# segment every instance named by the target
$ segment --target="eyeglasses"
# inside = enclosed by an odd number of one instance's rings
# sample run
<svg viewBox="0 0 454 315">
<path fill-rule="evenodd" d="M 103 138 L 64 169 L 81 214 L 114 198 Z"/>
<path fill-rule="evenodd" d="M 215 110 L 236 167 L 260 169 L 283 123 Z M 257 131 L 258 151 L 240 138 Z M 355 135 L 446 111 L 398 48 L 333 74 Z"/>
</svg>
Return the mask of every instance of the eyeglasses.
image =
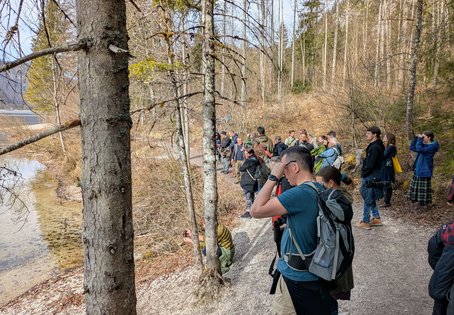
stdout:
<svg viewBox="0 0 454 315">
<path fill-rule="evenodd" d="M 284 168 L 285 170 L 290 163 L 294 163 L 298 161 L 294 160 L 291 160 L 293 161 L 289 161 L 289 162 L 285 164 Z"/>
</svg>

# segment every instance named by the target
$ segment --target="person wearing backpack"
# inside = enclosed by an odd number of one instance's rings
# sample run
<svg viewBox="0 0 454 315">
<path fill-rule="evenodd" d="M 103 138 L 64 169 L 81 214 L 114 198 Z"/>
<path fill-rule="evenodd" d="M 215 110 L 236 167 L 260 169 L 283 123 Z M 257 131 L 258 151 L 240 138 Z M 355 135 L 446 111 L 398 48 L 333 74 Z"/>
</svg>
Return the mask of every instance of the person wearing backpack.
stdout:
<svg viewBox="0 0 454 315">
<path fill-rule="evenodd" d="M 454 221 L 449 223 L 442 226 L 430 239 L 428 243 L 428 260 L 431 267 L 434 270 L 429 283 L 428 290 L 429 294 L 434 300 L 433 315 L 454 315 Z"/>
<path fill-rule="evenodd" d="M 384 204 L 380 207 L 386 208 L 391 206 L 391 201 L 393 189 L 391 184 L 395 182 L 395 174 L 393 162 L 392 158 L 397 156 L 397 150 L 395 144 L 396 140 L 395 139 L 395 135 L 391 133 L 386 133 L 383 138 L 383 142 L 385 146 L 384 157 L 382 169 L 382 179 L 385 184 L 383 187 L 384 195 Z"/>
<path fill-rule="evenodd" d="M 256 146 L 260 147 L 260 151 L 261 155 L 257 150 L 257 156 L 261 158 L 267 162 L 268 164 L 269 159 L 271 159 L 274 148 L 274 145 L 272 139 L 268 137 L 265 133 L 265 128 L 261 126 L 257 127 L 258 136 L 253 139 L 252 142 L 255 148 Z"/>
<path fill-rule="evenodd" d="M 246 207 L 246 211 L 240 216 L 243 218 L 251 218 L 250 211 L 255 198 L 255 193 L 258 188 L 258 182 L 255 176 L 256 171 L 260 163 L 257 158 L 253 149 L 251 148 L 245 148 L 244 153 L 245 160 L 239 169 L 241 173 L 240 185 L 243 190 L 243 194 L 245 199 Z"/>
<path fill-rule="evenodd" d="M 336 143 L 332 142 L 329 138 L 327 144 L 327 149 L 318 155 L 318 158 L 322 160 L 320 168 L 321 169 L 328 166 L 333 166 L 336 160 L 340 155 L 339 151 L 336 147 Z"/>
<path fill-rule="evenodd" d="M 364 202 L 363 219 L 355 226 L 362 229 L 370 230 L 372 226 L 379 226 L 383 225 L 382 221 L 376 201 L 383 197 L 383 187 L 376 184 L 381 182 L 381 170 L 384 157 L 384 152 L 385 148 L 382 140 L 380 139 L 381 131 L 376 125 L 367 129 L 366 136 L 367 140 L 370 142 L 366 149 L 366 154 L 361 171 L 361 182 L 360 193 Z"/>
<path fill-rule="evenodd" d="M 307 266 L 309 258 L 301 257 L 297 252 L 301 250 L 304 255 L 310 256 L 315 250 L 317 246 L 317 219 L 319 212 L 317 191 L 310 187 L 310 183 L 319 189 L 323 189 L 322 185 L 312 181 L 313 160 L 308 150 L 301 147 L 295 146 L 289 148 L 282 153 L 280 162 L 275 164 L 267 181 L 257 196 L 251 210 L 252 218 L 262 218 L 285 215 L 287 219 L 287 224 L 284 230 L 281 241 L 281 255 L 278 260 L 277 268 L 281 275 L 278 281 L 272 307 L 272 314 L 289 314 L 294 313 L 308 315 L 329 315 L 334 301 L 329 292 L 329 286 L 317 276 L 309 271 Z M 284 192 L 275 198 L 270 197 L 277 181 L 284 175 L 292 186 L 297 186 Z"/>
<path fill-rule="evenodd" d="M 330 196 L 341 208 L 343 212 L 342 223 L 346 225 L 351 230 L 351 221 L 353 217 L 353 211 L 352 207 L 353 197 L 346 190 L 341 187 L 341 181 L 342 177 L 341 173 L 336 167 L 329 166 L 320 170 L 316 175 L 316 180 L 323 185 L 325 189 L 321 194 L 321 198 L 326 202 Z M 332 315 L 337 315 L 337 300 L 350 300 L 351 294 L 351 290 L 354 288 L 353 273 L 351 261 L 348 261 L 349 265 L 342 276 L 335 280 L 333 284 L 333 288 L 331 294 L 335 300 L 335 304 L 333 307 Z M 352 237 L 352 251 L 354 253 L 354 241 Z"/>
</svg>

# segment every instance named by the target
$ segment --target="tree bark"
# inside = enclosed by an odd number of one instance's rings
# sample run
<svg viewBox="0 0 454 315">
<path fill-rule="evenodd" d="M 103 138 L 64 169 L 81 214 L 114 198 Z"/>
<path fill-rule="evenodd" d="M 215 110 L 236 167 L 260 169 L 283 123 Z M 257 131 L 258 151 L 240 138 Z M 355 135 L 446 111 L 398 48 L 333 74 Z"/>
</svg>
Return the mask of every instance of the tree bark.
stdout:
<svg viewBox="0 0 454 315">
<path fill-rule="evenodd" d="M 327 0 L 325 0 L 324 3 L 324 26 L 325 24 L 324 33 L 324 42 L 323 57 L 322 61 L 323 73 L 323 87 L 324 91 L 326 89 L 327 71 L 327 60 L 328 40 L 328 5 Z"/>
<path fill-rule="evenodd" d="M 413 119 L 414 97 L 416 84 L 417 74 L 418 52 L 419 54 L 420 40 L 422 31 L 423 19 L 423 14 L 424 0 L 417 0 L 416 26 L 414 32 L 412 52 L 411 59 L 412 57 L 410 68 L 410 78 L 409 89 L 407 98 L 406 111 L 406 126 L 407 136 L 410 141 L 414 137 L 413 128 Z"/>
<path fill-rule="evenodd" d="M 243 34 L 242 51 L 243 57 L 243 61 L 241 69 L 241 103 L 243 107 L 243 112 L 245 111 L 246 107 L 246 66 L 247 68 L 246 63 L 247 57 L 246 59 L 247 41 L 247 32 L 246 34 L 247 28 L 247 0 L 243 0 Z"/>
<path fill-rule="evenodd" d="M 214 44 L 213 40 L 214 36 L 214 23 L 213 18 L 214 0 L 203 0 L 203 16 L 204 35 L 202 59 L 203 61 L 204 85 L 203 127 L 204 171 L 204 213 L 206 228 L 206 268 L 211 272 L 216 272 L 220 275 L 220 266 L 217 254 L 217 210 L 218 206 L 217 183 L 217 179 L 215 155 L 215 136 L 216 120 L 215 97 L 215 73 Z"/>
<path fill-rule="evenodd" d="M 83 158 L 82 181 L 83 204 L 84 284 L 84 294 L 87 314 L 136 314 L 135 276 L 134 269 L 131 174 L 130 128 L 132 124 L 129 112 L 130 103 L 129 99 L 128 54 L 121 51 L 114 53 L 107 47 L 112 45 L 128 51 L 128 39 L 126 25 L 126 8 L 125 1 L 108 2 L 100 0 L 78 0 L 77 5 L 78 32 L 80 38 L 91 38 L 91 46 L 79 54 L 79 72 L 81 133 Z"/>
<path fill-rule="evenodd" d="M 338 35 L 339 21 L 339 4 L 337 0 L 336 0 L 335 7 L 336 5 L 335 22 L 335 27 L 333 43 L 333 54 L 332 65 L 331 80 L 332 88 L 334 88 L 335 76 L 336 72 L 337 54 Z"/>
<path fill-rule="evenodd" d="M 56 121 L 57 125 L 61 125 L 61 119 L 60 104 L 58 98 L 58 87 L 59 73 L 57 72 L 57 68 L 56 61 L 52 59 L 52 71 L 53 89 L 52 93 L 56 117 Z M 63 154 L 65 158 L 67 158 L 66 149 L 63 137 L 63 134 L 61 130 L 59 133 L 59 138 L 62 151 Z"/>
<path fill-rule="evenodd" d="M 261 24 L 260 29 L 261 48 L 260 55 L 260 89 L 262 101 L 262 106 L 264 105 L 265 101 L 266 78 L 265 71 L 265 50 L 267 49 L 265 43 L 265 35 L 266 27 L 265 23 L 266 19 L 265 13 L 266 11 L 265 4 L 265 0 L 260 0 L 260 4 L 259 4 Z"/>
<path fill-rule="evenodd" d="M 343 76 L 343 80 L 342 85 L 344 88 L 346 81 L 347 72 L 348 60 L 348 48 L 349 24 L 349 20 L 350 2 L 351 1 L 347 0 L 346 16 L 345 29 L 345 36 L 344 59 Z"/>
<path fill-rule="evenodd" d="M 381 23 L 382 2 L 380 0 L 379 8 L 377 25 L 376 44 L 375 66 L 374 75 L 374 87 L 378 87 L 379 82 L 379 78 L 380 62 L 379 64 L 380 56 L 380 44 L 381 24 Z"/>
<path fill-rule="evenodd" d="M 293 26 L 292 46 L 292 51 L 291 70 L 291 87 L 293 88 L 294 83 L 295 71 L 295 55 L 296 35 L 296 24 L 297 26 L 296 20 L 297 14 L 296 16 L 297 8 L 297 0 L 294 0 L 294 12 L 293 19 L 294 17 Z"/>
<path fill-rule="evenodd" d="M 176 152 L 181 164 L 183 175 L 183 181 L 187 205 L 188 215 L 192 230 L 193 249 L 195 261 L 201 270 L 203 272 L 203 263 L 201 253 L 200 251 L 199 234 L 195 211 L 190 170 L 189 156 L 187 154 L 186 147 L 190 145 L 185 140 L 183 129 L 184 120 L 182 101 L 180 101 L 180 96 L 179 83 L 177 78 L 175 57 L 176 55 L 172 44 L 174 41 L 171 37 L 171 35 L 164 35 L 164 39 L 167 47 L 167 61 L 170 66 L 168 72 L 175 99 L 174 104 L 176 116 L 175 121 L 176 126 L 175 141 Z M 163 7 L 164 34 L 174 34 L 174 28 L 173 24 L 174 16 L 169 12 L 170 8 L 165 8 Z"/>
</svg>

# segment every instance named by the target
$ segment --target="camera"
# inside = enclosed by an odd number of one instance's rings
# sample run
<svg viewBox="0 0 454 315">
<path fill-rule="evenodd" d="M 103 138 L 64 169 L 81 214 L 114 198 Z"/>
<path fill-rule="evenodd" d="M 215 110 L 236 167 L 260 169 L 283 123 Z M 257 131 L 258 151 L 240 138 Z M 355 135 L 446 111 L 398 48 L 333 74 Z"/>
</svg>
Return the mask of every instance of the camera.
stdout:
<svg viewBox="0 0 454 315">
<path fill-rule="evenodd" d="M 390 186 L 392 184 L 388 181 L 384 181 L 378 180 L 374 178 L 374 179 L 366 181 L 365 183 L 365 187 L 370 188 L 386 188 Z"/>
</svg>

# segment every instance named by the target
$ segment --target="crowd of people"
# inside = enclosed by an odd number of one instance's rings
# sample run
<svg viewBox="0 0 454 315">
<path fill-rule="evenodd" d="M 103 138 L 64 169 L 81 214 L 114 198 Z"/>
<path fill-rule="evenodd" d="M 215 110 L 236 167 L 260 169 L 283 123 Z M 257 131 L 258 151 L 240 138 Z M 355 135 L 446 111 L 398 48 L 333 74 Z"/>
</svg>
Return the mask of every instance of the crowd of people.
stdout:
<svg viewBox="0 0 454 315">
<path fill-rule="evenodd" d="M 235 176 L 243 191 L 246 209 L 241 218 L 273 218 L 276 244 L 278 248 L 277 268 L 272 274 L 274 279 L 271 292 L 275 295 L 273 302 L 273 314 L 328 314 L 333 315 L 338 313 L 337 299 L 350 299 L 350 292 L 353 287 L 353 274 L 351 267 L 346 269 L 333 281 L 325 281 L 311 271 L 314 254 L 319 242 L 320 233 L 320 200 L 329 201 L 332 195 L 339 206 L 340 216 L 332 217 L 346 228 L 351 229 L 353 198 L 343 186 L 352 182 L 342 171 L 343 151 L 334 130 L 315 138 L 304 129 L 300 130 L 299 137 L 295 137 L 295 130 L 290 130 L 283 142 L 279 135 L 272 139 L 266 135 L 265 128 L 259 126 L 256 133 L 247 133 L 244 138 L 233 131 L 222 131 L 216 138 L 217 154 L 222 166 L 222 173 Z M 380 208 L 392 206 L 393 183 L 400 168 L 397 158 L 396 137 L 391 133 L 382 134 L 380 128 L 373 126 L 366 130 L 367 146 L 360 170 L 361 184 L 359 191 L 363 201 L 363 219 L 354 226 L 364 230 L 383 225 L 378 202 L 383 197 L 384 201 Z M 434 314 L 449 314 L 453 307 L 454 261 L 452 257 L 454 223 L 450 223 L 440 232 L 436 243 L 437 253 L 428 246 L 434 272 L 430 283 L 429 293 L 435 299 Z M 417 153 L 412 167 L 413 175 L 408 192 L 408 197 L 415 211 L 425 210 L 432 202 L 431 178 L 433 174 L 433 159 L 439 147 L 432 132 L 426 131 L 415 136 L 410 145 L 410 150 Z M 452 193 L 449 194 L 448 204 L 452 204 Z"/>
</svg>

